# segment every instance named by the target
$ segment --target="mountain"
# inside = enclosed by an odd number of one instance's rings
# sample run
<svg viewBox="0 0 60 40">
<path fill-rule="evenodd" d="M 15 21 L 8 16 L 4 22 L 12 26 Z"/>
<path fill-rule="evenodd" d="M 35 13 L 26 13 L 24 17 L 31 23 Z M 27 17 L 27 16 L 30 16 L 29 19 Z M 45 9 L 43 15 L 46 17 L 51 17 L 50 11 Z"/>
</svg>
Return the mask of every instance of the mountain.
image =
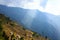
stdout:
<svg viewBox="0 0 60 40">
<path fill-rule="evenodd" d="M 25 9 L 17 7 L 9 7 L 4 5 L 0 5 L 0 13 L 2 13 L 9 17 L 13 20 L 17 21 L 17 23 L 18 23 L 24 26 L 24 27 L 36 32 L 44 36 L 46 36 L 50 38 L 52 39 L 50 40 L 60 40 L 60 30 L 59 32 L 60 26 L 60 16 L 56 16 L 51 14 L 45 13 L 47 12 L 42 12 L 38 10 L 33 10 Z"/>
<path fill-rule="evenodd" d="M 14 21 L 10 19 L 10 18 L 5 16 L 4 14 L 0 14 L 0 40 L 51 40 L 47 37 L 45 37 L 38 34 L 37 33 L 30 30 L 24 28 L 23 25 L 19 25 Z"/>
</svg>

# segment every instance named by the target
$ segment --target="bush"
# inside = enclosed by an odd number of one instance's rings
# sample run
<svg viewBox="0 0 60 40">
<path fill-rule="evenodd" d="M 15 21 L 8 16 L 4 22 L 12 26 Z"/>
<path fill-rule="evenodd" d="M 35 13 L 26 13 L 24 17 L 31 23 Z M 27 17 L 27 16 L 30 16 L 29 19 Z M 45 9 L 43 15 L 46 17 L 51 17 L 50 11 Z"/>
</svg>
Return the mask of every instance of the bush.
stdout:
<svg viewBox="0 0 60 40">
<path fill-rule="evenodd" d="M 32 35 L 32 36 L 37 37 L 39 36 L 35 31 Z"/>
<path fill-rule="evenodd" d="M 24 40 L 24 37 L 21 37 L 20 40 Z"/>
</svg>

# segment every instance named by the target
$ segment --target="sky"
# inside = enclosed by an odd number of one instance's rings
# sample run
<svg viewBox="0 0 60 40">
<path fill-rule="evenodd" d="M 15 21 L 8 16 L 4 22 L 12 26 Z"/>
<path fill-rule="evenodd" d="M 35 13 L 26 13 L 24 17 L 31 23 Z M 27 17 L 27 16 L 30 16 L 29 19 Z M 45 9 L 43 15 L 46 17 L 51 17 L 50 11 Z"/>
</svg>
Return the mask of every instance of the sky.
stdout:
<svg viewBox="0 0 60 40">
<path fill-rule="evenodd" d="M 43 12 L 45 12 L 55 15 L 60 15 L 60 0 L 0 0 L 0 4 L 5 5 L 11 7 L 20 7 L 26 9 L 37 9 Z"/>
</svg>

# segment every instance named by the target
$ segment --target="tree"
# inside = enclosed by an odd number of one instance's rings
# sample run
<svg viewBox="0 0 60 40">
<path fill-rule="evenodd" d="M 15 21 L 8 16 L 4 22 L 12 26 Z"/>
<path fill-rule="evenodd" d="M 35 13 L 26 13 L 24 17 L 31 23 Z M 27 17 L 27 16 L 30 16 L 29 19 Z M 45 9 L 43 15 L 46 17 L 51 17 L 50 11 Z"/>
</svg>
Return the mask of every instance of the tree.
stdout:
<svg viewBox="0 0 60 40">
<path fill-rule="evenodd" d="M 22 28 L 23 30 L 27 30 L 23 27 Z"/>
<path fill-rule="evenodd" d="M 24 40 L 24 37 L 21 37 L 20 40 Z"/>
<path fill-rule="evenodd" d="M 32 36 L 37 37 L 39 36 L 35 31 L 32 35 Z"/>
<path fill-rule="evenodd" d="M 8 38 L 4 31 L 3 32 L 2 38 L 3 37 L 6 39 L 4 40 L 8 40 Z"/>
<path fill-rule="evenodd" d="M 2 22 L 1 20 L 0 23 L 0 33 L 2 30 L 2 24 L 1 26 Z"/>
</svg>

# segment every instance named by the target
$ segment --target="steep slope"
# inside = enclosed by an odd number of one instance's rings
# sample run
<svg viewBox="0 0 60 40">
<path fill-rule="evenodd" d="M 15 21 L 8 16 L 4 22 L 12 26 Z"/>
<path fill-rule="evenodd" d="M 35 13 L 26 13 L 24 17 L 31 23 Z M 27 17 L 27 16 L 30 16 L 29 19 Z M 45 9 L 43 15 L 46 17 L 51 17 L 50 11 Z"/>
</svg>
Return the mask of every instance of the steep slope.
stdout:
<svg viewBox="0 0 60 40">
<path fill-rule="evenodd" d="M 9 7 L 1 5 L 0 6 L 0 13 L 3 13 L 8 16 L 13 20 L 17 21 L 18 23 L 23 25 L 27 28 L 36 32 L 44 36 L 47 36 L 53 40 L 60 40 L 60 30 L 59 32 L 60 27 L 59 22 L 60 24 L 60 17 L 50 14 L 42 12 L 38 10 L 32 10 L 20 8 L 14 7 Z"/>
<path fill-rule="evenodd" d="M 37 33 L 27 29 L 22 26 L 24 25 L 19 25 L 14 21 L 10 19 L 10 18 L 5 16 L 4 14 L 0 14 L 0 40 L 50 40 L 50 38 L 42 36 L 42 35 L 37 34 Z"/>
</svg>

